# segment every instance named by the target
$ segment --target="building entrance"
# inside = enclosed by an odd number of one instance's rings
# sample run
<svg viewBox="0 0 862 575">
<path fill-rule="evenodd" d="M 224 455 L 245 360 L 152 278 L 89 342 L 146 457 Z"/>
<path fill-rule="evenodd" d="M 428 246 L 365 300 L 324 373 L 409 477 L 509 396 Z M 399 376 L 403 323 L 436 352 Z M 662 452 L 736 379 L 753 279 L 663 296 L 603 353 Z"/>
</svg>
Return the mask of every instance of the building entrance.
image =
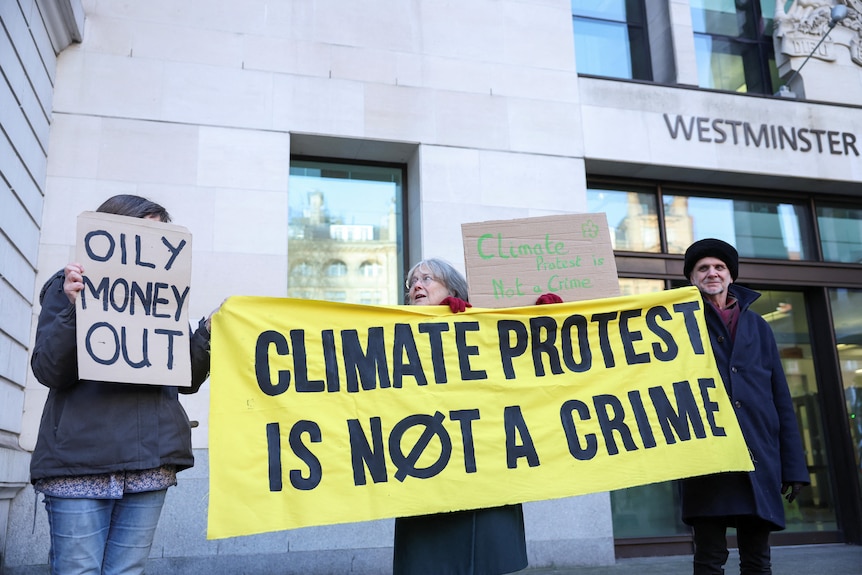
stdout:
<svg viewBox="0 0 862 575">
<path fill-rule="evenodd" d="M 773 534 L 772 545 L 852 541 L 858 520 L 851 513 L 842 515 L 836 502 L 854 497 L 854 490 L 836 475 L 844 472 L 841 463 L 842 447 L 831 439 L 849 431 L 854 439 L 860 435 L 853 425 L 861 415 L 862 405 L 856 382 L 862 379 L 855 371 L 862 366 L 862 346 L 854 342 L 862 330 L 853 330 L 852 325 L 862 325 L 862 308 L 850 306 L 850 302 L 862 296 L 862 292 L 819 288 L 793 290 L 782 287 L 749 285 L 762 294 L 752 307 L 772 328 L 793 400 L 812 484 L 792 503 L 785 502 L 787 530 Z M 618 557 L 627 557 L 687 553 L 691 551 L 690 529 L 681 521 L 677 482 L 667 482 L 611 492 L 615 543 Z M 830 366 L 835 364 L 836 353 L 840 359 L 843 384 L 831 375 Z M 835 396 L 846 399 L 840 413 L 835 414 Z M 824 339 L 830 341 L 829 332 L 835 333 L 837 345 L 824 345 Z M 836 420 L 850 422 L 850 430 L 836 424 Z M 831 313 L 826 317 L 821 311 L 830 309 Z"/>
</svg>

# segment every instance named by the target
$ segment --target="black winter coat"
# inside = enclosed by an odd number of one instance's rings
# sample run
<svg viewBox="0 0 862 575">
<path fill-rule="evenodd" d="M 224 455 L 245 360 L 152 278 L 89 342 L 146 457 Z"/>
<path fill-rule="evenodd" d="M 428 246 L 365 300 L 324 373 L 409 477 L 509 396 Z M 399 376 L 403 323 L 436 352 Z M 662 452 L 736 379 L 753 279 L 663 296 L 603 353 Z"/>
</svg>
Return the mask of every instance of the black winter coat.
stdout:
<svg viewBox="0 0 862 575">
<path fill-rule="evenodd" d="M 490 508 L 397 518 L 395 524 L 393 575 L 499 575 L 524 569 L 528 564 L 523 514 L 521 503 Z"/>
<path fill-rule="evenodd" d="M 79 380 L 77 375 L 76 320 L 75 307 L 63 292 L 64 274 L 61 270 L 45 284 L 40 295 L 41 308 L 30 366 L 38 381 L 49 388 L 30 468 L 32 483 L 44 478 L 76 476 L 157 468 L 163 465 L 175 465 L 178 471 L 194 465 L 189 418 L 178 399 L 178 393 L 196 393 L 209 375 L 209 335 L 202 321 L 190 338 L 192 366 L 192 386 L 187 388 Z"/>
<path fill-rule="evenodd" d="M 774 530 L 785 529 L 785 517 L 781 489 L 782 482 L 808 484 L 810 480 L 791 396 L 780 359 L 773 332 L 766 320 L 748 308 L 761 294 L 736 284 L 730 284 L 728 293 L 737 299 L 740 310 L 735 339 L 731 338 L 729 331 L 714 307 L 704 299 L 706 321 L 717 365 L 754 463 L 754 471 L 747 473 L 721 473 L 682 480 L 682 519 L 687 523 L 698 517 L 735 516 L 740 515 L 757 516 L 772 524 Z"/>
</svg>

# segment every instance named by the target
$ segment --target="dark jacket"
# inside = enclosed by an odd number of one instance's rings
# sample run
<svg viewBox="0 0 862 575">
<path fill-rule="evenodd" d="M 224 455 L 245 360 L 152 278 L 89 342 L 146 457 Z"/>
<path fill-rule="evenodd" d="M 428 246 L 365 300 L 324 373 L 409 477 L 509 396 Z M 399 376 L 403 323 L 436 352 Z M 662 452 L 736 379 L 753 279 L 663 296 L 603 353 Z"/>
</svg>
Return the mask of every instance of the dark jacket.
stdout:
<svg viewBox="0 0 862 575">
<path fill-rule="evenodd" d="M 191 445 L 191 427 L 186 413 L 178 400 L 178 392 L 191 393 L 197 392 L 209 374 L 209 335 L 202 321 L 190 338 L 192 365 L 192 386 L 187 388 L 79 380 L 77 376 L 76 323 L 75 307 L 63 292 L 64 274 L 61 270 L 45 284 L 40 295 L 41 308 L 30 366 L 38 381 L 49 388 L 30 469 L 32 483 L 42 478 L 72 476 L 157 468 L 163 465 L 175 465 L 178 471 L 193 466 L 194 460 Z"/>
<path fill-rule="evenodd" d="M 704 300 L 706 321 L 717 365 L 754 463 L 755 471 L 748 473 L 722 473 L 682 480 L 682 518 L 687 523 L 698 517 L 753 515 L 768 521 L 776 531 L 785 528 L 785 518 L 781 490 L 782 482 L 810 483 L 793 404 L 772 330 L 762 317 L 748 308 L 761 294 L 732 283 L 728 292 L 737 299 L 740 310 L 735 339 L 731 339 L 728 329 L 713 306 Z"/>
<path fill-rule="evenodd" d="M 397 518 L 395 524 L 393 575 L 499 575 L 524 569 L 528 564 L 522 505 L 517 504 L 490 508 Z"/>
</svg>

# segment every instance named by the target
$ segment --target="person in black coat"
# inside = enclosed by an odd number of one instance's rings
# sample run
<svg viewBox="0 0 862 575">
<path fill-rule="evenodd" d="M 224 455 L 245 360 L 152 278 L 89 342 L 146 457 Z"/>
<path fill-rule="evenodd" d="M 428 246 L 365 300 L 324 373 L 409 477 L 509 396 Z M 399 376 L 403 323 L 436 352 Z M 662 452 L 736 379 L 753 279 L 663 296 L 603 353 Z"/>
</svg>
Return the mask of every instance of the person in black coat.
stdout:
<svg viewBox="0 0 862 575">
<path fill-rule="evenodd" d="M 40 292 L 40 311 L 30 364 L 38 381 L 49 389 L 30 466 L 31 482 L 43 496 L 51 534 L 49 561 L 51 574 L 100 573 L 104 575 L 143 573 L 168 486 L 176 485 L 176 473 L 194 465 L 190 422 L 178 398 L 178 393 L 196 393 L 209 375 L 209 319 L 202 320 L 190 336 L 191 387 L 134 384 L 86 380 L 78 378 L 75 300 L 83 288 L 84 268 L 78 263 L 70 263 L 48 280 Z M 96 211 L 167 222 L 171 219 L 162 206 L 138 196 L 120 195 L 108 199 Z"/>
<path fill-rule="evenodd" d="M 528 564 L 522 504 L 514 504 L 497 507 L 397 518 L 395 524 L 393 575 L 499 575 L 524 569 Z M 439 259 L 427 259 L 415 264 L 407 275 L 407 301 L 409 305 L 448 305 L 453 313 L 463 312 L 469 307 L 466 280 L 451 264 Z M 537 304 L 561 303 L 562 299 L 555 294 L 548 293 L 538 297 Z"/>
<path fill-rule="evenodd" d="M 702 294 L 707 325 L 717 365 L 754 463 L 754 472 L 721 473 L 681 480 L 682 520 L 693 528 L 694 549 L 693 575 L 721 575 L 728 556 L 726 528 L 736 527 L 741 575 L 771 575 L 769 536 L 771 532 L 785 528 L 783 493 L 791 503 L 810 480 L 789 388 L 783 370 L 774 336 L 768 323 L 749 307 L 761 294 L 733 283 L 738 278 L 738 253 L 732 246 L 720 240 L 710 238 L 694 242 L 685 252 L 684 275 Z"/>
</svg>

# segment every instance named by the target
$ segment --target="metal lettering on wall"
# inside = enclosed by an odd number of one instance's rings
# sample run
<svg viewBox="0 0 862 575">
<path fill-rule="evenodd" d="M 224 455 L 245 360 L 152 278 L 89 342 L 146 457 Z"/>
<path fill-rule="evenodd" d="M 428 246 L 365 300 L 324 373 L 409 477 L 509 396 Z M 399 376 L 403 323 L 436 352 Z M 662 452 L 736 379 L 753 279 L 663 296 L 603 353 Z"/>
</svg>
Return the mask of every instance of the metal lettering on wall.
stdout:
<svg viewBox="0 0 862 575">
<path fill-rule="evenodd" d="M 758 124 L 739 120 L 693 116 L 673 115 L 665 113 L 663 115 L 669 135 L 675 140 L 681 137 L 688 141 L 693 141 L 768 149 L 787 150 L 809 153 L 827 154 L 860 157 L 859 139 L 855 133 L 817 128 L 779 125 L 763 123 Z"/>
</svg>

